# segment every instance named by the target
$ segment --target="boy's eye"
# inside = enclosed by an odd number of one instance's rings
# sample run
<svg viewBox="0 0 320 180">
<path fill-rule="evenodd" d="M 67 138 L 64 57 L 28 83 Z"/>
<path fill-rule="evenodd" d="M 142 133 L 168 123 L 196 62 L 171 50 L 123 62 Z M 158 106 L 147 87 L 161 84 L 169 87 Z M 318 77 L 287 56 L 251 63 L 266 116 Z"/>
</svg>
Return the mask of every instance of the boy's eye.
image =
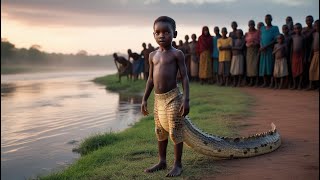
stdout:
<svg viewBox="0 0 320 180">
<path fill-rule="evenodd" d="M 165 32 L 165 35 L 168 35 L 169 33 L 170 32 Z"/>
</svg>

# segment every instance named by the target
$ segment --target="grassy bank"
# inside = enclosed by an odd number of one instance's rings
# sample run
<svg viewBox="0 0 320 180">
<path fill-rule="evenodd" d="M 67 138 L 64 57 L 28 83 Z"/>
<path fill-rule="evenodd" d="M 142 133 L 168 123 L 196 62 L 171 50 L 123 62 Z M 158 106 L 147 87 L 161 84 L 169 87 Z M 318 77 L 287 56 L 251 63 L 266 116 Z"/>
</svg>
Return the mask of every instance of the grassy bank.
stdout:
<svg viewBox="0 0 320 180">
<path fill-rule="evenodd" d="M 161 171 L 155 173 L 147 174 L 142 171 L 158 161 L 157 152 L 157 142 L 154 131 L 154 123 L 152 113 L 150 116 L 142 118 L 141 120 L 130 128 L 119 133 L 109 133 L 98 135 L 85 139 L 81 144 L 79 148 L 83 156 L 66 169 L 60 172 L 51 174 L 40 179 L 163 179 L 166 174 L 169 170 Z M 252 100 L 250 97 L 240 92 L 239 89 L 220 87 L 209 85 L 202 86 L 196 83 L 190 83 L 190 104 L 191 110 L 189 115 L 194 123 L 200 128 L 209 133 L 226 136 L 232 136 L 237 134 L 233 117 L 239 117 L 248 115 L 248 107 Z M 191 149 L 185 146 L 183 156 L 184 173 L 177 179 L 189 178 L 194 179 L 207 175 L 217 173 L 219 169 L 212 158 L 196 153 Z M 107 89 L 114 91 L 120 91 L 134 93 L 143 93 L 145 85 L 145 81 L 140 80 L 135 82 L 130 82 L 123 78 L 121 84 L 117 82 L 117 76 L 112 75 L 95 79 L 95 82 L 106 84 Z M 169 141 L 167 156 L 169 169 L 173 162 L 173 146 L 171 141 Z M 149 112 L 152 112 L 153 104 L 153 94 L 151 96 L 148 102 Z"/>
</svg>

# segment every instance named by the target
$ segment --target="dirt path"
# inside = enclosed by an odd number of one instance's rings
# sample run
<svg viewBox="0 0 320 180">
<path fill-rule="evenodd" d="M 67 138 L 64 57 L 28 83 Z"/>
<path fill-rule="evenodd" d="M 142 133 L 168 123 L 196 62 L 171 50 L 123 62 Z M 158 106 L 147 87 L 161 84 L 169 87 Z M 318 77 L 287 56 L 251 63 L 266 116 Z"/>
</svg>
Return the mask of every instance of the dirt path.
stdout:
<svg viewBox="0 0 320 180">
<path fill-rule="evenodd" d="M 269 154 L 250 158 L 218 161 L 217 165 L 222 166 L 222 173 L 209 177 L 205 177 L 202 179 L 231 180 L 259 180 L 263 179 L 282 180 L 319 180 L 319 172 L 319 91 L 303 91 L 281 90 L 276 90 L 257 88 L 242 88 L 242 91 L 256 97 L 256 102 L 253 106 L 253 116 L 246 119 L 239 120 L 239 125 L 248 125 L 241 129 L 241 135 L 247 135 L 265 131 L 270 129 L 270 123 L 274 122 L 282 138 L 282 144 L 279 149 Z"/>
</svg>

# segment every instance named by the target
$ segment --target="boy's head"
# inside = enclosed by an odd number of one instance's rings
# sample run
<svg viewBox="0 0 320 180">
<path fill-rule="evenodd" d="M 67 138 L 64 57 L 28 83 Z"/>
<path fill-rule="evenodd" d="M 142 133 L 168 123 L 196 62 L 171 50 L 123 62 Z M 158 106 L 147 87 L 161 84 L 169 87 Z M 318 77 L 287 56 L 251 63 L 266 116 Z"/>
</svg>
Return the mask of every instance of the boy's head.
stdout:
<svg viewBox="0 0 320 180">
<path fill-rule="evenodd" d="M 146 43 L 142 43 L 142 47 L 145 48 L 146 48 Z"/>
<path fill-rule="evenodd" d="M 154 27 L 153 25 L 154 30 L 153 34 L 156 41 L 162 47 L 171 45 L 172 41 L 172 39 L 176 37 L 177 35 L 176 26 L 175 21 L 171 18 L 167 16 L 159 16 L 154 22 Z"/>
<path fill-rule="evenodd" d="M 269 14 L 268 13 L 265 17 L 265 22 L 269 27 L 271 24 L 272 20 L 272 16 Z"/>
<path fill-rule="evenodd" d="M 296 23 L 294 26 L 294 30 L 295 34 L 301 34 L 302 29 L 302 25 L 300 23 Z"/>
<path fill-rule="evenodd" d="M 183 41 L 181 40 L 179 40 L 179 46 L 183 46 Z"/>
<path fill-rule="evenodd" d="M 188 41 L 189 40 L 189 36 L 187 35 L 185 35 L 185 41 Z"/>
<path fill-rule="evenodd" d="M 215 26 L 214 28 L 214 32 L 217 36 L 218 35 L 220 31 L 218 26 Z"/>
<path fill-rule="evenodd" d="M 233 21 L 231 24 L 232 29 L 235 30 L 236 30 L 238 26 L 236 21 Z"/>
<path fill-rule="evenodd" d="M 113 53 L 113 57 L 116 58 L 118 57 L 117 53 Z"/>
<path fill-rule="evenodd" d="M 288 34 L 289 32 L 289 30 L 288 25 L 284 24 L 282 27 L 282 30 L 283 34 Z"/>
<path fill-rule="evenodd" d="M 191 37 L 193 41 L 196 41 L 197 36 L 195 35 L 197 34 L 192 34 Z"/>
<path fill-rule="evenodd" d="M 284 42 L 284 35 L 283 34 L 279 34 L 277 37 L 277 41 L 280 45 L 281 44 Z"/>
<path fill-rule="evenodd" d="M 248 23 L 248 26 L 250 30 L 253 30 L 255 28 L 255 24 L 254 20 L 250 20 Z"/>
<path fill-rule="evenodd" d="M 257 25 L 257 29 L 260 30 L 261 28 L 262 26 L 263 28 L 264 24 L 263 22 L 259 22 Z"/>
<path fill-rule="evenodd" d="M 305 23 L 306 21 L 307 26 L 311 27 L 313 22 L 314 22 L 313 16 L 309 15 L 306 17 Z"/>
<path fill-rule="evenodd" d="M 129 49 L 127 50 L 128 54 L 131 54 L 133 52 L 131 51 L 133 50 Z"/>
<path fill-rule="evenodd" d="M 228 32 L 227 33 L 227 28 L 225 27 L 223 27 L 221 31 L 222 35 L 225 37 L 226 36 Z"/>
<path fill-rule="evenodd" d="M 291 16 L 287 16 L 286 19 L 286 24 L 290 24 L 288 23 L 293 22 L 293 20 Z"/>
<path fill-rule="evenodd" d="M 243 36 L 243 31 L 240 29 L 239 28 L 236 32 L 236 35 L 238 39 L 241 39 Z"/>
</svg>

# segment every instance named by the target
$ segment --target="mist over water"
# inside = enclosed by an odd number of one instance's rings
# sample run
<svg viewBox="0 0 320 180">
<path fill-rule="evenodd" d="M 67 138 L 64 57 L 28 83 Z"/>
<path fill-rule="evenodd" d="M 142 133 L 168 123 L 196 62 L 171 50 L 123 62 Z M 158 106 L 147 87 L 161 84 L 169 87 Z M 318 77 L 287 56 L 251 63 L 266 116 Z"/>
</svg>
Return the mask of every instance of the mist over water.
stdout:
<svg viewBox="0 0 320 180">
<path fill-rule="evenodd" d="M 58 72 L 23 74 L 1 75 L 1 167 L 1 179 L 22 179 L 34 177 L 40 174 L 46 174 L 53 170 L 57 170 L 62 168 L 71 163 L 80 156 L 72 152 L 72 148 L 79 144 L 82 139 L 94 134 L 109 131 L 120 131 L 128 127 L 138 120 L 141 115 L 139 110 L 141 97 L 136 97 L 128 98 L 120 94 L 107 91 L 103 85 L 95 84 L 91 80 L 97 77 L 115 73 L 115 70 L 109 70 L 99 71 L 86 71 Z"/>
</svg>

